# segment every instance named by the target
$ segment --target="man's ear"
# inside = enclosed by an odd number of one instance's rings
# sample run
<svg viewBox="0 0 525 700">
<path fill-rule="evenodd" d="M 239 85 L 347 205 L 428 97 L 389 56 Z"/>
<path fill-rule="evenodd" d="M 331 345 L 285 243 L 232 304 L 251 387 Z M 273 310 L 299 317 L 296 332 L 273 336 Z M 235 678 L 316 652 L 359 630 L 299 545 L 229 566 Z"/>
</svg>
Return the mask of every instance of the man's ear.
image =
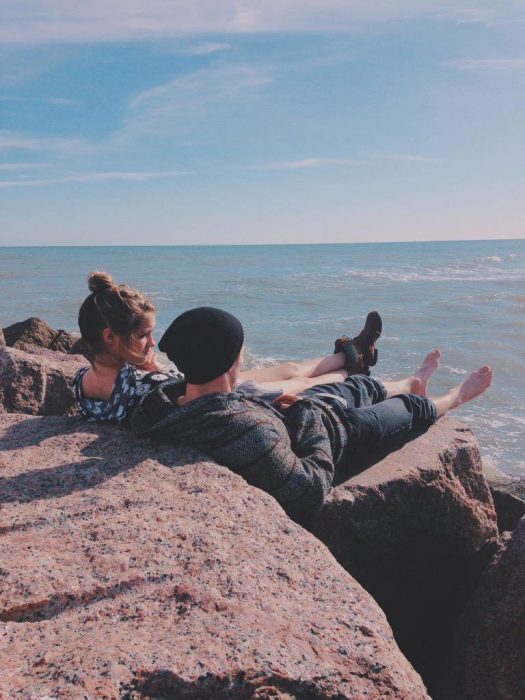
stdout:
<svg viewBox="0 0 525 700">
<path fill-rule="evenodd" d="M 105 344 L 109 346 L 113 345 L 115 341 L 115 335 L 111 329 L 109 328 L 104 328 L 102 332 L 102 338 Z"/>
</svg>

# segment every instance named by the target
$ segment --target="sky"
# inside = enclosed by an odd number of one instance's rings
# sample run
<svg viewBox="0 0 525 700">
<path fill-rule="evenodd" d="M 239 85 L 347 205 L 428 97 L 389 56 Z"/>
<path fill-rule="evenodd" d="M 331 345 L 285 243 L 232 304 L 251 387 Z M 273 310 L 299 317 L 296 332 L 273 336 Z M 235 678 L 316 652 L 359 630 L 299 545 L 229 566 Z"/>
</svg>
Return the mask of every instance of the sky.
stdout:
<svg viewBox="0 0 525 700">
<path fill-rule="evenodd" d="M 242 243 L 286 243 L 525 238 L 525 0 L 472 0 L 472 4 L 439 0 L 139 0 L 2 0 L 0 7 L 0 245 L 128 245 Z"/>
</svg>

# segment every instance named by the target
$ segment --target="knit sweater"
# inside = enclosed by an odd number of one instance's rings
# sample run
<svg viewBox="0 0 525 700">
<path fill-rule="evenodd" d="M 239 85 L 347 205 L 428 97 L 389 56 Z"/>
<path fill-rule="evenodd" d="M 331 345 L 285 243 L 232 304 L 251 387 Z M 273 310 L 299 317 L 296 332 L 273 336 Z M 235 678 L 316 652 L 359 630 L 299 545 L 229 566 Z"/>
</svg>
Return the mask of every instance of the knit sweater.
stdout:
<svg viewBox="0 0 525 700">
<path fill-rule="evenodd" d="M 163 383 L 144 396 L 132 414 L 130 424 L 133 431 L 141 436 L 155 436 L 171 440 L 177 444 L 191 446 L 203 451 L 220 464 L 226 466 L 243 477 L 249 483 L 266 491 L 274 497 L 293 518 L 301 519 L 309 512 L 322 506 L 331 487 L 335 466 L 342 456 L 348 438 L 337 401 L 320 397 L 304 397 L 282 413 L 258 397 L 249 397 L 237 392 L 209 394 L 179 407 L 176 400 L 185 393 L 185 385 L 170 380 Z"/>
</svg>

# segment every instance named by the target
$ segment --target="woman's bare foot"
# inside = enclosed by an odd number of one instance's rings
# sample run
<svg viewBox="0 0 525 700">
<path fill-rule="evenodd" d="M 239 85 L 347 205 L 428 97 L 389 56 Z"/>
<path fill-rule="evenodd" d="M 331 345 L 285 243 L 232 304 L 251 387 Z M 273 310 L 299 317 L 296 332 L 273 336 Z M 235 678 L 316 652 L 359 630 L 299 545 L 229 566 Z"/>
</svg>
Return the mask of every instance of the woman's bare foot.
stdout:
<svg viewBox="0 0 525 700">
<path fill-rule="evenodd" d="M 484 366 L 475 371 L 463 382 L 452 389 L 444 396 L 433 399 L 437 409 L 438 417 L 442 415 L 448 411 L 456 408 L 480 395 L 490 387 L 493 377 L 493 371 L 489 366 Z"/>
<path fill-rule="evenodd" d="M 435 350 L 427 354 L 420 367 L 414 375 L 411 375 L 400 380 L 387 381 L 383 382 L 386 390 L 388 398 L 404 393 L 417 394 L 415 395 L 426 396 L 429 379 L 439 366 L 441 354 L 439 350 Z"/>
<path fill-rule="evenodd" d="M 415 374 L 415 377 L 420 380 L 419 390 L 412 392 L 423 396 L 427 394 L 429 380 L 434 373 L 439 368 L 441 355 L 441 351 L 436 349 L 427 354 L 420 367 Z"/>
</svg>

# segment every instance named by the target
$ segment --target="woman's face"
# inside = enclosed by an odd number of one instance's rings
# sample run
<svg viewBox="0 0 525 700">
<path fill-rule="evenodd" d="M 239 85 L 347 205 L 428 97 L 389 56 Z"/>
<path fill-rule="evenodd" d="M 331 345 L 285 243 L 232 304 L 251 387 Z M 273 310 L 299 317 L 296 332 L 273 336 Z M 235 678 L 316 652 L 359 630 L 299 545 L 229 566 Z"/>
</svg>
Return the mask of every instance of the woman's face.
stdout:
<svg viewBox="0 0 525 700">
<path fill-rule="evenodd" d="M 140 324 L 128 340 L 119 338 L 117 352 L 125 362 L 141 365 L 146 363 L 152 359 L 153 349 L 156 344 L 153 335 L 156 323 L 156 316 L 154 312 L 146 312 L 143 317 Z"/>
</svg>

